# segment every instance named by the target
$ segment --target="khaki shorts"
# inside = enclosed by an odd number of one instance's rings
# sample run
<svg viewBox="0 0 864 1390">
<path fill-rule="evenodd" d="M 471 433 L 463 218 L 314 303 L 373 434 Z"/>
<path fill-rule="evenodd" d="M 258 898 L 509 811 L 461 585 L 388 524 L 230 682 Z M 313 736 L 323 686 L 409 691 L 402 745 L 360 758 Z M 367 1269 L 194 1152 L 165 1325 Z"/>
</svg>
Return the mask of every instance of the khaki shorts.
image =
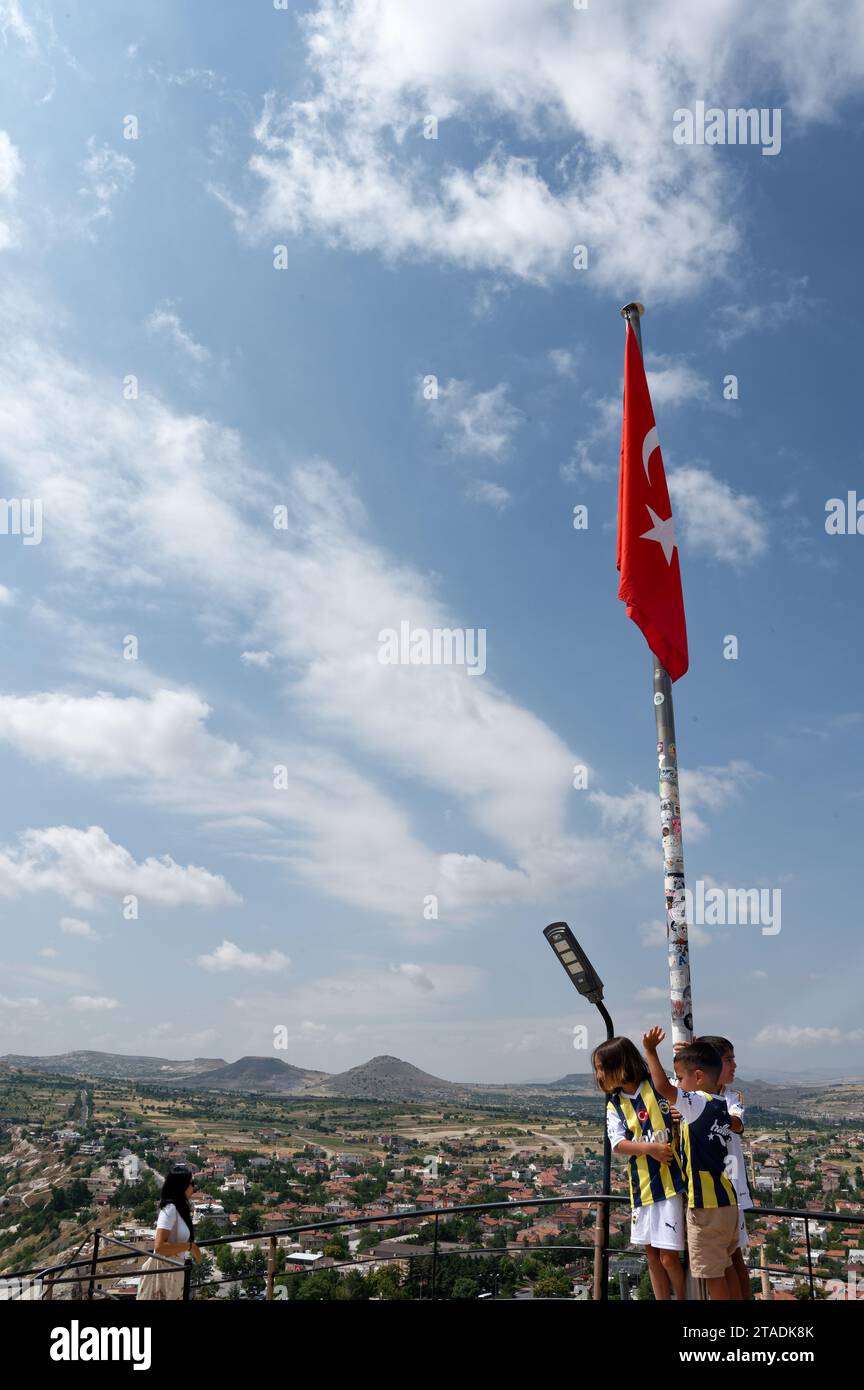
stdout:
<svg viewBox="0 0 864 1390">
<path fill-rule="evenodd" d="M 737 1205 L 713 1208 L 692 1208 L 687 1210 L 687 1235 L 689 1267 L 693 1277 L 707 1279 L 722 1278 L 726 1270 L 732 1263 L 733 1255 L 739 1244 L 739 1211 Z"/>
</svg>

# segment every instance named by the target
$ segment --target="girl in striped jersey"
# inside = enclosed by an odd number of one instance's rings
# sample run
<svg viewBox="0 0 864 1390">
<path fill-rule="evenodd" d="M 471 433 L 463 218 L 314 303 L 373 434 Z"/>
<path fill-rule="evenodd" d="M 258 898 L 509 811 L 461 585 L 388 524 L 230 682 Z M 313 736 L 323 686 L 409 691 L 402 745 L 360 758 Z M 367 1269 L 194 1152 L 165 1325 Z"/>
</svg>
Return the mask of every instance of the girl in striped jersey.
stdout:
<svg viewBox="0 0 864 1390">
<path fill-rule="evenodd" d="M 684 1248 L 685 1221 L 682 1197 L 685 1181 L 678 1156 L 672 1144 L 672 1123 L 669 1104 L 652 1085 L 645 1060 L 630 1039 L 618 1036 L 599 1045 L 592 1054 L 597 1084 L 608 1096 L 606 1117 L 611 1149 L 620 1156 L 627 1158 L 631 1201 L 631 1244 L 644 1246 L 655 1300 L 685 1299 L 685 1276 L 679 1255 Z"/>
</svg>

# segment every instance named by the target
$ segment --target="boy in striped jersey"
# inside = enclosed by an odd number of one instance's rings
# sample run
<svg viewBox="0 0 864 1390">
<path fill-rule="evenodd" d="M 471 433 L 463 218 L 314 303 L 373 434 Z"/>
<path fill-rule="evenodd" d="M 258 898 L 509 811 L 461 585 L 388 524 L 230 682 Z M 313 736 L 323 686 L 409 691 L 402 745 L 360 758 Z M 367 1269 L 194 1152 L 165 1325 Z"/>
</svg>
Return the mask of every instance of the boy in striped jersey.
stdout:
<svg viewBox="0 0 864 1390">
<path fill-rule="evenodd" d="M 655 1299 L 670 1300 L 670 1289 L 678 1300 L 685 1298 L 685 1277 L 679 1254 L 684 1249 L 683 1174 L 680 1161 L 673 1147 L 669 1105 L 651 1084 L 645 1061 L 629 1038 L 617 1037 L 597 1046 L 592 1056 L 598 1086 L 607 1094 L 607 1128 L 613 1152 L 627 1158 L 631 1203 L 631 1244 L 644 1246 Z"/>
<path fill-rule="evenodd" d="M 723 1064 L 719 1080 L 719 1091 L 726 1101 L 730 1117 L 731 1136 L 729 1152 L 734 1162 L 730 1167 L 729 1175 L 735 1186 L 739 1210 L 739 1245 L 733 1257 L 733 1264 L 740 1289 L 739 1297 L 744 1300 L 752 1299 L 750 1272 L 744 1257 L 749 1241 L 744 1212 L 754 1205 L 749 1189 L 741 1135 L 744 1130 L 744 1108 L 742 1092 L 731 1088 L 735 1078 L 736 1064 L 733 1044 L 728 1039 L 715 1035 L 701 1037 L 700 1041 L 707 1042 L 719 1053 Z"/>
<path fill-rule="evenodd" d="M 675 1051 L 674 1064 L 677 1086 L 669 1081 L 656 1051 L 666 1036 L 663 1029 L 655 1026 L 642 1037 L 652 1083 L 656 1089 L 681 1115 L 681 1141 L 687 1185 L 687 1239 L 690 1270 L 694 1277 L 705 1279 L 711 1300 L 724 1301 L 741 1296 L 733 1261 L 739 1240 L 737 1194 L 729 1175 L 730 1118 L 725 1099 L 718 1092 L 722 1061 L 715 1049 L 702 1039 L 686 1045 Z"/>
</svg>

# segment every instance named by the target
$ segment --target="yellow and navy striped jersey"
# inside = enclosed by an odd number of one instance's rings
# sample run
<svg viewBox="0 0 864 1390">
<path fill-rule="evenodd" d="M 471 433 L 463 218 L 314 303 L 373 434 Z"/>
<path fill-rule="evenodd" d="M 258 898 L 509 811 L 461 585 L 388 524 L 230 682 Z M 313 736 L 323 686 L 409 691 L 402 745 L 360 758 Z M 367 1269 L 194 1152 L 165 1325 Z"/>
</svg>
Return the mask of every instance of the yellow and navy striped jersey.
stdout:
<svg viewBox="0 0 864 1390">
<path fill-rule="evenodd" d="M 729 1152 L 731 1135 L 728 1109 L 724 1098 L 704 1092 L 689 1092 L 679 1089 L 675 1105 L 681 1114 L 681 1153 L 686 1181 L 687 1200 L 689 1208 L 713 1208 L 738 1204 L 734 1180 L 734 1155 Z"/>
<path fill-rule="evenodd" d="M 623 1138 L 635 1142 L 672 1143 L 672 1126 L 669 1103 L 656 1090 L 650 1080 L 645 1079 L 635 1093 L 614 1092 L 607 1102 L 607 1127 L 613 1146 Z M 647 1154 L 629 1156 L 628 1164 L 631 1204 L 634 1208 L 650 1205 L 674 1196 L 685 1189 L 685 1179 L 677 1153 L 671 1163 L 662 1163 Z"/>
</svg>

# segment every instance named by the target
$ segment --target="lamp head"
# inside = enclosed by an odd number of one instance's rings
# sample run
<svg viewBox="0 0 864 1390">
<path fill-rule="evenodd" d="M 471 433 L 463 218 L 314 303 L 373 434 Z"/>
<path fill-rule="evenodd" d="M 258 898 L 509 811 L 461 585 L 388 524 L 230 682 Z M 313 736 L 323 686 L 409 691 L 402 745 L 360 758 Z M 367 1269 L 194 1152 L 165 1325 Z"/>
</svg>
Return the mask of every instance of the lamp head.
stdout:
<svg viewBox="0 0 864 1390">
<path fill-rule="evenodd" d="M 552 923 L 545 928 L 543 933 L 578 992 L 595 1005 L 603 999 L 603 983 L 565 922 Z"/>
</svg>

